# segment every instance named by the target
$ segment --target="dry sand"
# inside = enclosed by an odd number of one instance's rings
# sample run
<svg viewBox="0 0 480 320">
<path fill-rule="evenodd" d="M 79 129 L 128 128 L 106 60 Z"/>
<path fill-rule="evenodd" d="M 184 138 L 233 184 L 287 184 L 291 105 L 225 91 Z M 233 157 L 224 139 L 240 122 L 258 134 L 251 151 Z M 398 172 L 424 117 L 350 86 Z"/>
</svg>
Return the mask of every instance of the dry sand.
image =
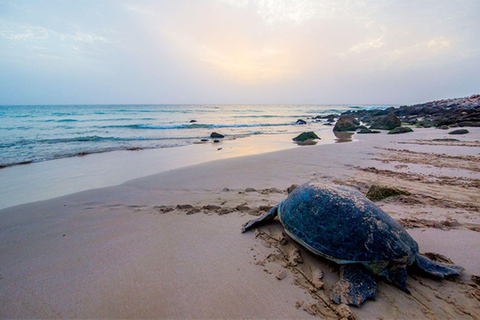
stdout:
<svg viewBox="0 0 480 320">
<path fill-rule="evenodd" d="M 0 210 L 0 318 L 301 318 L 353 316 L 359 319 L 408 319 L 417 318 L 440 319 L 480 319 L 480 288 L 473 275 L 480 275 L 480 219 L 479 215 L 480 191 L 480 128 L 469 128 L 470 134 L 458 137 L 459 143 L 432 140 L 453 137 L 438 129 L 419 129 L 404 135 L 358 135 L 355 142 L 330 145 L 308 146 L 258 155 L 216 161 L 170 171 L 127 182 L 119 186 L 87 191 L 50 200 Z M 240 225 L 281 201 L 286 195 L 285 189 L 292 184 L 300 184 L 309 180 L 348 185 L 365 192 L 371 184 L 385 184 L 409 191 L 410 195 L 387 199 L 377 204 L 402 223 L 419 243 L 421 252 L 432 252 L 443 255 L 466 269 L 462 277 L 441 280 L 410 271 L 407 286 L 413 293 L 409 295 L 379 278 L 377 301 L 368 301 L 360 308 L 334 305 L 328 298 L 333 284 L 339 279 L 339 267 L 309 253 L 283 234 L 281 224 L 275 222 L 254 232 L 240 233 Z"/>
</svg>

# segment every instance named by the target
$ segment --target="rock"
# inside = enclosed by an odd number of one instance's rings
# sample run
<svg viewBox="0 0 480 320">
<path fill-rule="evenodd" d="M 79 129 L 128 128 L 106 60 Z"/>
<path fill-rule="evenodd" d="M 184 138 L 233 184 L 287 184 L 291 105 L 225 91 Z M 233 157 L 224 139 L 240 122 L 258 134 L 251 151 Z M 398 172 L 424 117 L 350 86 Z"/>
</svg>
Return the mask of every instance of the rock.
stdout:
<svg viewBox="0 0 480 320">
<path fill-rule="evenodd" d="M 302 142 L 306 140 L 309 140 L 320 139 L 314 132 L 310 131 L 311 132 L 304 132 L 299 135 L 291 140 L 295 141 L 299 141 Z"/>
<path fill-rule="evenodd" d="M 362 129 L 358 131 L 357 134 L 366 134 L 377 133 L 381 133 L 380 131 L 367 129 Z"/>
<path fill-rule="evenodd" d="M 378 109 L 368 110 L 358 110 L 354 111 L 350 110 L 344 113 L 352 116 L 366 123 L 372 123 L 376 121 L 378 117 L 387 115 L 393 113 L 401 119 L 401 121 L 412 125 L 415 124 L 420 127 L 428 128 L 434 126 L 436 127 L 444 125 L 451 127 L 456 126 L 464 127 L 469 126 L 480 126 L 480 95 L 474 95 L 470 97 L 440 100 L 409 106 L 401 106 L 397 108 Z"/>
<path fill-rule="evenodd" d="M 286 279 L 287 273 L 283 270 L 281 270 L 276 276 L 277 279 L 279 280 L 283 280 L 285 277 Z"/>
<path fill-rule="evenodd" d="M 210 140 L 203 138 L 205 139 L 201 139 L 201 142 L 207 142 Z"/>
<path fill-rule="evenodd" d="M 388 134 L 398 134 L 412 132 L 414 131 L 410 128 L 408 127 L 396 127 L 396 128 L 388 132 Z"/>
<path fill-rule="evenodd" d="M 212 138 L 218 139 L 219 138 L 224 138 L 225 136 L 216 132 L 212 132 L 210 136 Z"/>
<path fill-rule="evenodd" d="M 360 123 L 353 117 L 349 115 L 342 115 L 334 126 L 333 131 L 355 131 L 359 125 Z"/>
<path fill-rule="evenodd" d="M 400 118 L 393 113 L 388 114 L 390 115 L 384 116 L 380 116 L 376 119 L 375 119 L 373 123 L 370 127 L 370 129 L 393 130 L 391 129 L 393 129 L 401 126 L 401 122 Z"/>
<path fill-rule="evenodd" d="M 220 143 L 221 141 L 217 139 L 213 140 L 213 143 Z"/>
<path fill-rule="evenodd" d="M 435 128 L 443 130 L 448 130 L 449 128 L 449 126 L 447 125 L 440 125 Z"/>
<path fill-rule="evenodd" d="M 466 134 L 470 132 L 466 129 L 458 129 L 453 131 L 452 131 L 447 134 L 455 135 L 464 134 Z"/>
<path fill-rule="evenodd" d="M 196 120 L 190 120 L 190 123 L 194 123 L 198 121 Z"/>
<path fill-rule="evenodd" d="M 406 191 L 391 187 L 379 185 L 372 185 L 369 189 L 366 195 L 367 198 L 374 202 L 380 201 L 386 199 L 386 198 L 401 195 L 410 195 L 410 193 Z"/>
<path fill-rule="evenodd" d="M 302 119 L 298 119 L 295 124 L 298 125 L 304 125 L 308 123 L 306 121 Z"/>
<path fill-rule="evenodd" d="M 416 125 L 417 127 L 422 128 L 429 128 L 433 126 L 434 125 L 430 122 L 425 120 L 424 122 L 423 120 L 416 123 Z"/>
</svg>

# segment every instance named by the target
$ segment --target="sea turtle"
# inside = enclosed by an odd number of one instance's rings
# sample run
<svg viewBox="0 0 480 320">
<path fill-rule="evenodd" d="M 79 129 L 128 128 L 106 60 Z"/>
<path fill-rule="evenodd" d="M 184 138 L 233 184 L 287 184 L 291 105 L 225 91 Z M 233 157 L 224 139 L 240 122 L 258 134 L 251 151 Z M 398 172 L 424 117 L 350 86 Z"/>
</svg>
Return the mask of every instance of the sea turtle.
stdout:
<svg viewBox="0 0 480 320">
<path fill-rule="evenodd" d="M 242 232 L 272 220 L 278 215 L 279 219 L 288 235 L 309 250 L 316 254 L 341 265 L 340 280 L 332 287 L 331 298 L 337 303 L 344 303 L 359 306 L 368 298 L 376 299 L 376 282 L 372 274 L 384 276 L 404 291 L 410 293 L 406 286 L 407 266 L 414 264 L 429 274 L 442 278 L 449 275 L 459 275 L 464 269 L 459 266 L 434 262 L 419 254 L 418 244 L 395 220 L 356 190 L 345 187 L 309 182 L 294 189 L 287 198 L 264 215 L 243 225 Z"/>
</svg>

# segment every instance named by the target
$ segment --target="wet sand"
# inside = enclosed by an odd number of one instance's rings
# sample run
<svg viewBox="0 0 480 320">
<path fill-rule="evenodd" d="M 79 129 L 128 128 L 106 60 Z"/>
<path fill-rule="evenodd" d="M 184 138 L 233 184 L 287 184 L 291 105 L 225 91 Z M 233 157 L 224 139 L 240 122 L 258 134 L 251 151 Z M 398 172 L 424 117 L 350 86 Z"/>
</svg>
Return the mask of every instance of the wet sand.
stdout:
<svg viewBox="0 0 480 320">
<path fill-rule="evenodd" d="M 91 190 L 45 201 L 0 210 L 0 318 L 313 318 L 319 316 L 324 318 L 355 317 L 359 319 L 409 319 L 413 318 L 442 319 L 480 319 L 480 287 L 472 276 L 480 274 L 480 252 L 477 248 L 480 243 L 479 193 L 480 128 L 469 128 L 470 134 L 455 137 L 459 142 L 444 142 L 433 139 L 451 138 L 445 131 L 434 129 L 416 129 L 414 133 L 398 135 L 358 135 L 355 142 L 301 147 L 257 155 L 218 160 L 168 171 L 130 181 L 118 186 Z M 375 183 L 404 189 L 410 193 L 376 203 L 406 227 L 420 245 L 420 251 L 440 254 L 466 269 L 461 277 L 439 280 L 411 270 L 406 284 L 412 293 L 408 295 L 384 280 L 378 279 L 377 301 L 368 301 L 360 308 L 334 305 L 329 298 L 331 288 L 339 277 L 339 267 L 306 251 L 283 233 L 279 221 L 243 235 L 239 230 L 243 223 L 266 211 L 285 197 L 287 186 L 312 181 L 347 185 L 364 192 Z"/>
</svg>

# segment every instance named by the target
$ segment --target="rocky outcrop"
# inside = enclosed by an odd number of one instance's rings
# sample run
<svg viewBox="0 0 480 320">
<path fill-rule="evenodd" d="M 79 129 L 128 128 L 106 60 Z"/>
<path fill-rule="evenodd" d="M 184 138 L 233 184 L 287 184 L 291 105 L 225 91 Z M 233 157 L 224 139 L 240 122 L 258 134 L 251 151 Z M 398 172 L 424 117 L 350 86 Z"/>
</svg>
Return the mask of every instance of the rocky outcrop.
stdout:
<svg viewBox="0 0 480 320">
<path fill-rule="evenodd" d="M 393 113 L 388 114 L 390 115 L 384 116 L 380 116 L 374 120 L 373 124 L 370 127 L 370 129 L 391 130 L 397 127 L 401 127 L 401 122 L 400 118 Z"/>
<path fill-rule="evenodd" d="M 295 124 L 298 125 L 304 125 L 308 123 L 306 121 L 302 119 L 298 119 Z"/>
<path fill-rule="evenodd" d="M 469 97 L 434 101 L 410 106 L 403 106 L 396 108 L 392 107 L 381 110 L 365 110 L 347 111 L 342 115 L 349 115 L 367 124 L 373 124 L 378 117 L 387 116 L 392 113 L 398 117 L 402 122 L 419 127 L 457 126 L 460 127 L 476 127 L 480 126 L 480 95 L 478 94 Z"/>
<path fill-rule="evenodd" d="M 342 115 L 334 126 L 333 131 L 355 131 L 358 127 L 360 124 L 360 122 L 352 116 L 350 115 Z"/>
</svg>

